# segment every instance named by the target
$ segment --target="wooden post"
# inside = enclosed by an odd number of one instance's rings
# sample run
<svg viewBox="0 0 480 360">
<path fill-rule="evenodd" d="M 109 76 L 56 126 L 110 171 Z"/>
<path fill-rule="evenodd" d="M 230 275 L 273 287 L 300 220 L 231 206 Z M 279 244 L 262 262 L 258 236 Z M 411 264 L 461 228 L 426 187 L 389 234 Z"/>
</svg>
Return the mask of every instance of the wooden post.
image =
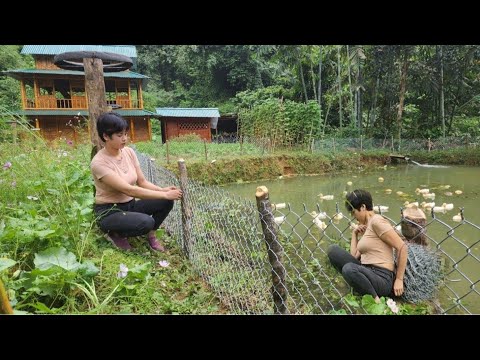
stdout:
<svg viewBox="0 0 480 360">
<path fill-rule="evenodd" d="M 180 175 L 179 181 L 180 183 L 180 188 L 183 194 L 181 200 L 182 225 L 183 229 L 183 250 L 187 257 L 190 258 L 191 243 L 192 239 L 191 234 L 192 212 L 189 201 L 188 186 L 188 180 L 187 171 L 184 159 L 179 159 L 178 164 Z"/>
<path fill-rule="evenodd" d="M 268 189 L 264 186 L 261 186 L 256 188 L 256 200 L 263 232 L 265 243 L 267 248 L 268 256 L 271 267 L 272 280 L 273 284 L 272 288 L 272 292 L 274 303 L 275 313 L 280 314 L 288 314 L 287 301 L 288 292 L 285 284 L 286 270 L 282 263 L 283 248 L 277 238 L 277 226 L 274 220 L 272 209 L 269 199 Z"/>
<path fill-rule="evenodd" d="M 100 115 L 106 112 L 107 108 L 105 92 L 105 85 L 103 71 L 103 61 L 98 58 L 84 58 L 83 60 L 85 76 L 85 88 L 88 101 L 90 135 L 92 146 L 91 158 L 103 147 L 103 143 L 100 138 L 97 132 L 97 120 Z"/>
<path fill-rule="evenodd" d="M 205 138 L 204 140 L 204 145 L 205 157 L 206 161 L 208 161 L 207 148 L 207 143 Z"/>
<path fill-rule="evenodd" d="M 169 154 L 169 140 L 166 140 L 166 155 L 167 163 L 168 165 L 170 161 Z"/>
<path fill-rule="evenodd" d="M 395 151 L 394 148 L 394 138 L 392 134 L 391 139 L 391 144 L 392 152 Z"/>
<path fill-rule="evenodd" d="M 333 148 L 333 152 L 335 152 L 335 138 L 332 139 Z"/>
<path fill-rule="evenodd" d="M 363 135 L 360 135 L 360 151 L 363 151 Z"/>
<path fill-rule="evenodd" d="M 243 138 L 241 135 L 240 140 L 240 154 L 243 155 Z"/>
<path fill-rule="evenodd" d="M 12 314 L 14 313 L 9 301 L 5 288 L 2 281 L 0 279 L 0 314 Z"/>
</svg>

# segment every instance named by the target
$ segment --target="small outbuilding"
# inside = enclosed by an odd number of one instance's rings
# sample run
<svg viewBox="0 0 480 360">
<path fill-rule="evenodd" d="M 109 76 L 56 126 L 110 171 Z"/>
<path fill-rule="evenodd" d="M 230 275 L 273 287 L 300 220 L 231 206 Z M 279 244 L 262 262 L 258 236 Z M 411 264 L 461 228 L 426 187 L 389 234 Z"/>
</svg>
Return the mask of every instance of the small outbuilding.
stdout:
<svg viewBox="0 0 480 360">
<path fill-rule="evenodd" d="M 218 120 L 220 116 L 218 108 L 156 108 L 156 113 L 160 116 L 162 132 L 162 138 L 164 142 L 173 138 L 189 134 L 196 134 L 211 143 L 212 138 L 210 129 L 216 129 Z"/>
</svg>

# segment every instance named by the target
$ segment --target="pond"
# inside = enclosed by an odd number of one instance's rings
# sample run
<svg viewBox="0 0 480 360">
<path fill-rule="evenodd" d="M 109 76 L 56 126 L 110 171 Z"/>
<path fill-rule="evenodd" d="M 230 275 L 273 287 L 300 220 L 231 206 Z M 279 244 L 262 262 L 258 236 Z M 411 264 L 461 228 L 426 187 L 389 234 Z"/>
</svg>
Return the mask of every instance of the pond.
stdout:
<svg viewBox="0 0 480 360">
<path fill-rule="evenodd" d="M 427 234 L 432 245 L 444 253 L 448 270 L 445 284 L 440 295 L 441 307 L 446 310 L 480 314 L 480 297 L 474 284 L 480 280 L 480 230 L 479 191 L 480 167 L 459 166 L 439 167 L 425 167 L 410 164 L 404 165 L 379 167 L 368 171 L 359 170 L 348 174 L 342 174 L 315 176 L 302 176 L 263 181 L 227 185 L 222 187 L 227 191 L 255 202 L 255 191 L 257 186 L 264 185 L 269 189 L 271 203 L 288 203 L 292 212 L 302 215 L 306 211 L 317 210 L 317 206 L 331 217 L 339 211 L 347 215 L 344 203 L 344 191 L 351 191 L 355 189 L 365 189 L 372 193 L 374 205 L 388 206 L 388 212 L 382 213 L 396 222 L 400 221 L 400 211 L 406 201 L 435 202 L 436 207 L 445 204 L 453 204 L 452 210 L 432 214 L 431 210 L 425 210 L 427 217 Z M 425 199 L 414 190 L 426 188 L 436 195 L 434 199 Z M 460 207 L 464 209 L 464 222 L 455 222 L 452 217 L 458 214 Z M 348 227 L 348 217 L 345 217 L 337 227 L 342 230 Z M 318 194 L 333 195 L 333 200 L 321 200 Z M 311 221 L 311 217 L 302 216 L 302 222 Z M 455 194 L 458 189 L 462 194 Z M 383 182 L 378 181 L 381 176 Z"/>
</svg>

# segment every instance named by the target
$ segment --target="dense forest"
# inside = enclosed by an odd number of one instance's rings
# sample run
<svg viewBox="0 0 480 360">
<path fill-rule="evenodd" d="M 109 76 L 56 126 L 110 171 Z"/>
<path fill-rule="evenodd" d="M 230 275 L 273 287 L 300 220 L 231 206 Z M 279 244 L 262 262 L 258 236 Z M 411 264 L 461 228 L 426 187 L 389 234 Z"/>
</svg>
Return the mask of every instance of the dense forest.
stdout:
<svg viewBox="0 0 480 360">
<path fill-rule="evenodd" d="M 144 93 L 146 108 L 152 110 L 157 106 L 180 107 L 219 107 L 221 114 L 238 113 L 245 130 L 260 135 L 275 128 L 291 141 L 303 141 L 305 135 L 314 136 L 330 135 L 341 136 L 356 136 L 360 134 L 371 137 L 434 138 L 449 136 L 480 136 L 480 45 L 138 45 L 137 71 L 150 77 Z M 0 70 L 33 66 L 33 59 L 19 54 L 22 46 L 4 45 L 0 47 Z M 0 79 L 0 108 L 12 110 L 20 107 L 19 83 L 3 75 Z"/>
</svg>

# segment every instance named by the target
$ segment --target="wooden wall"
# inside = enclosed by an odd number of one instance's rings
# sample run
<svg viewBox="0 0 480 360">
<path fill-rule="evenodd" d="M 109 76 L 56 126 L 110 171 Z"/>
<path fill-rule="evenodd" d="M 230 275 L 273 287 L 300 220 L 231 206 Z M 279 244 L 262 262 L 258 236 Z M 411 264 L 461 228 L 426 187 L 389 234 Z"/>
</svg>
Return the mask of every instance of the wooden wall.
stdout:
<svg viewBox="0 0 480 360">
<path fill-rule="evenodd" d="M 40 133 L 47 141 L 60 140 L 66 141 L 70 140 L 76 143 L 79 142 L 89 141 L 89 136 L 85 136 L 88 132 L 86 124 L 82 127 L 78 127 L 78 122 L 71 116 L 37 116 Z M 126 119 L 129 123 L 130 127 L 129 132 L 130 142 L 151 141 L 151 131 L 148 118 L 138 117 L 126 117 Z M 35 118 L 30 118 L 32 124 L 35 124 Z"/>
<path fill-rule="evenodd" d="M 210 122 L 210 118 L 172 118 L 166 117 L 162 118 L 166 123 L 166 141 L 176 137 L 194 133 L 199 135 L 203 139 L 211 142 Z"/>
<path fill-rule="evenodd" d="M 50 69 L 59 70 L 60 68 L 55 65 L 53 61 L 54 57 L 53 55 L 36 55 L 34 56 L 35 62 L 35 68 L 40 69 Z"/>
</svg>

